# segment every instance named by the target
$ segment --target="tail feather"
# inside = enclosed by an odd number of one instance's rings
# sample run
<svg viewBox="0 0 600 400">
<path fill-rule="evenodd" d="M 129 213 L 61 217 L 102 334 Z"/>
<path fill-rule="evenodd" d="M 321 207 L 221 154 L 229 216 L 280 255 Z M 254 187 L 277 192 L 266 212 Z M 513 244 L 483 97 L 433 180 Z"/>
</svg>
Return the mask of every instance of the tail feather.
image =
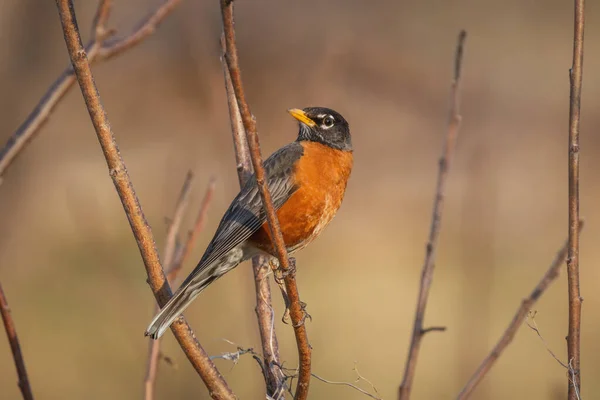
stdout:
<svg viewBox="0 0 600 400">
<path fill-rule="evenodd" d="M 257 251 L 253 249 L 239 248 L 234 248 L 227 254 L 206 267 L 197 267 L 198 272 L 193 272 L 183 283 L 173 296 L 165 305 L 154 318 L 146 330 L 145 335 L 156 339 L 160 338 L 169 327 L 183 312 L 200 293 L 213 282 L 226 273 L 237 266 L 241 262 L 252 257 Z"/>
<path fill-rule="evenodd" d="M 170 326 L 183 312 L 201 292 L 220 276 L 213 275 L 205 278 L 199 281 L 192 280 L 184 286 L 180 287 L 175 294 L 165 305 L 154 318 L 146 330 L 145 335 L 150 337 L 155 340 L 161 337 Z"/>
</svg>

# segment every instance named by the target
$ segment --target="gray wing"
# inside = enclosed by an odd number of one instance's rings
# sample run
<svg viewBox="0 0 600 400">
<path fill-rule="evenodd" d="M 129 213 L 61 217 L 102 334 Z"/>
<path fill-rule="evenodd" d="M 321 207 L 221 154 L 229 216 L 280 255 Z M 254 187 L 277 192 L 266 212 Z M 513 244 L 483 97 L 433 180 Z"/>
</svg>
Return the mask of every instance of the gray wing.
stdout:
<svg viewBox="0 0 600 400">
<path fill-rule="evenodd" d="M 266 222 L 266 216 L 254 173 L 232 202 L 222 219 L 213 238 L 196 268 L 181 285 L 182 287 L 195 276 L 208 266 L 250 237 L 254 233 Z M 294 183 L 292 174 L 295 163 L 303 154 L 303 148 L 299 142 L 293 142 L 274 153 L 264 162 L 265 172 L 268 186 L 276 211 L 284 204 L 298 188 Z"/>
</svg>

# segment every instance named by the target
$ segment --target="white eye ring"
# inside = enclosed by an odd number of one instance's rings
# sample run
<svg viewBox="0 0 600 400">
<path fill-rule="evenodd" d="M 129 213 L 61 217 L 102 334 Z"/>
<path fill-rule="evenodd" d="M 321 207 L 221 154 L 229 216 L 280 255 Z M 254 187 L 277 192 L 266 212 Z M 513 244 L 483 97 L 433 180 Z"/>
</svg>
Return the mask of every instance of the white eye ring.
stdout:
<svg viewBox="0 0 600 400">
<path fill-rule="evenodd" d="M 326 129 L 332 128 L 336 120 L 330 115 L 328 115 L 323 118 L 323 127 Z"/>
</svg>

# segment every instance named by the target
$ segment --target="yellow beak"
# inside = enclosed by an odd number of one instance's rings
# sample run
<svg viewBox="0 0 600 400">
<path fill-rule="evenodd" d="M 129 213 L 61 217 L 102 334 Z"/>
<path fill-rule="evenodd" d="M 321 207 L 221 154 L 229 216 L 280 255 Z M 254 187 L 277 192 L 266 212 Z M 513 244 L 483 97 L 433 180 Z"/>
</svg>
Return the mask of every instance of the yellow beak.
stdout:
<svg viewBox="0 0 600 400">
<path fill-rule="evenodd" d="M 289 109 L 288 112 L 296 119 L 301 122 L 310 127 L 312 127 L 316 126 L 316 124 L 313 120 L 309 118 L 303 110 L 297 109 Z"/>
</svg>

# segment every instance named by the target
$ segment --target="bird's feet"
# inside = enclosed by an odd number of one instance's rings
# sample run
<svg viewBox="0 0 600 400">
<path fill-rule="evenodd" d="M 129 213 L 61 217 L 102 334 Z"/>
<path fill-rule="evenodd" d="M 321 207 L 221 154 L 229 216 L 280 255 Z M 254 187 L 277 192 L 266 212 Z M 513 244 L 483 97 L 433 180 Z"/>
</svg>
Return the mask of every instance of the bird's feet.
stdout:
<svg viewBox="0 0 600 400">
<path fill-rule="evenodd" d="M 300 320 L 297 324 L 292 324 L 293 327 L 297 327 L 302 325 L 305 323 L 306 319 L 308 319 L 312 322 L 312 317 L 306 310 L 307 304 L 304 302 L 300 301 L 300 306 L 302 314 L 303 314 Z M 286 308 L 284 313 L 282 317 L 282 322 L 286 324 L 289 324 L 291 319 L 290 314 L 290 308 L 289 299 L 288 299 L 286 304 Z"/>
<path fill-rule="evenodd" d="M 270 261 L 270 265 L 272 269 L 274 274 L 274 278 L 276 282 L 281 287 L 285 278 L 289 276 L 296 276 L 296 261 L 294 257 L 289 257 L 288 264 L 288 269 L 282 269 L 277 258 L 272 258 Z"/>
</svg>

